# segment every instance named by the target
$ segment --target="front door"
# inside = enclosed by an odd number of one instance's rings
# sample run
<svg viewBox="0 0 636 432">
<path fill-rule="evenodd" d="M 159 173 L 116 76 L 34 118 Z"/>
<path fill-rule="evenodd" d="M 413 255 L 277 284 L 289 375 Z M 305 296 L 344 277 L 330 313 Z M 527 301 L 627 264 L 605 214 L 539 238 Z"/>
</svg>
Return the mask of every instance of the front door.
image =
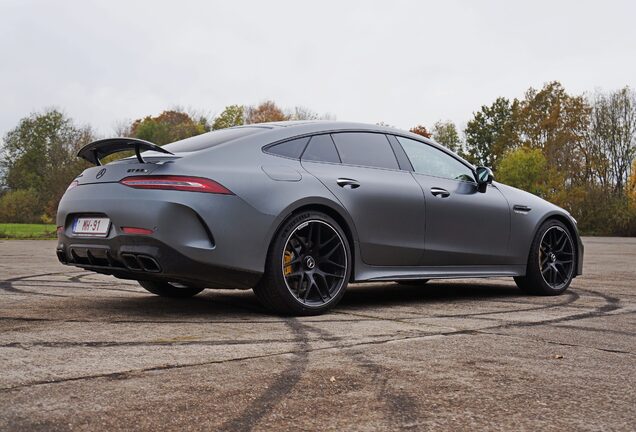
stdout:
<svg viewBox="0 0 636 432">
<path fill-rule="evenodd" d="M 425 266 L 460 266 L 499 265 L 509 263 L 508 252 L 508 245 L 510 234 L 510 212 L 508 202 L 495 185 L 489 185 L 484 193 L 479 192 L 472 169 L 453 156 L 431 145 L 415 140 L 398 136 L 398 140 L 407 154 L 414 169 L 413 176 L 422 188 L 426 202 L 426 234 L 425 251 L 421 264 Z"/>
</svg>

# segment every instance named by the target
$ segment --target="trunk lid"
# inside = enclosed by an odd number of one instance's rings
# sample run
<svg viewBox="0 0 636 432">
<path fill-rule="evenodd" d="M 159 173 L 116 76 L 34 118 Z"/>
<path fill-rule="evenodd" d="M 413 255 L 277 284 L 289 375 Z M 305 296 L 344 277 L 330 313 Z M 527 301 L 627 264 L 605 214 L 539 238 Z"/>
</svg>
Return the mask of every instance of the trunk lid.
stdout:
<svg viewBox="0 0 636 432">
<path fill-rule="evenodd" d="M 145 159 L 147 163 L 139 163 L 134 157 L 105 165 L 88 168 L 75 179 L 79 184 L 111 183 L 118 182 L 126 177 L 148 175 L 157 171 L 166 171 L 167 165 L 171 165 L 179 157 L 165 158 L 161 158 L 161 160 L 155 160 L 151 162 L 150 158 Z"/>
</svg>

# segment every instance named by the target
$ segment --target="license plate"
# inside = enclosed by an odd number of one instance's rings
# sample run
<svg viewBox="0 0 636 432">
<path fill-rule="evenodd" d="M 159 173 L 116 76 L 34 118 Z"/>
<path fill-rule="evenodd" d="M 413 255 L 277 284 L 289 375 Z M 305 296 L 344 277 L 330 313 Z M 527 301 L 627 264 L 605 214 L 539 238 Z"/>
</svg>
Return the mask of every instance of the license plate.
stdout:
<svg viewBox="0 0 636 432">
<path fill-rule="evenodd" d="M 74 223 L 73 228 L 73 233 L 79 235 L 84 236 L 103 237 L 107 236 L 110 226 L 110 222 L 109 218 L 77 218 Z"/>
</svg>

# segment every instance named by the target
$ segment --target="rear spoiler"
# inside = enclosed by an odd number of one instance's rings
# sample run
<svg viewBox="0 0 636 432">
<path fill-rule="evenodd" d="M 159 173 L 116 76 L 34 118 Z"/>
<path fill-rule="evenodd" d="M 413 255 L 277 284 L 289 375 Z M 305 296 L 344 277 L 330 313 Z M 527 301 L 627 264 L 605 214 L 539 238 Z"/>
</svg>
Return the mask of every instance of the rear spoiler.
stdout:
<svg viewBox="0 0 636 432">
<path fill-rule="evenodd" d="M 109 139 L 104 139 L 92 142 L 81 148 L 77 156 L 97 166 L 101 165 L 100 159 L 106 156 L 116 153 L 124 151 L 134 150 L 137 158 L 140 163 L 146 163 L 141 155 L 141 151 L 150 150 L 173 155 L 174 154 L 155 144 L 144 140 L 133 138 L 111 138 Z"/>
</svg>

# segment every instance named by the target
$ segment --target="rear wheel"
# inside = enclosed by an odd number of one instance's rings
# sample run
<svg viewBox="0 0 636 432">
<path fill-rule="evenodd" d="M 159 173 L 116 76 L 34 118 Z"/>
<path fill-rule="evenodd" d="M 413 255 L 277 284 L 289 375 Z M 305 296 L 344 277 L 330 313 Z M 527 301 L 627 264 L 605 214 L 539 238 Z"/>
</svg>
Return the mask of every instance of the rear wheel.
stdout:
<svg viewBox="0 0 636 432">
<path fill-rule="evenodd" d="M 137 281 L 143 288 L 152 293 L 162 297 L 177 298 L 189 298 L 201 292 L 203 288 L 194 287 L 170 282 L 142 281 Z"/>
<path fill-rule="evenodd" d="M 323 313 L 337 304 L 344 293 L 351 274 L 351 252 L 345 235 L 338 223 L 326 214 L 314 211 L 307 211 L 292 217 L 285 223 L 271 244 L 267 259 L 265 272 L 262 279 L 253 290 L 262 304 L 269 309 L 279 313 L 295 315 L 313 315 Z"/>
<path fill-rule="evenodd" d="M 565 291 L 569 286 L 574 276 L 575 268 L 575 249 L 574 242 L 570 233 L 564 224 L 556 220 L 549 220 L 540 227 L 532 244 L 527 266 L 526 276 L 520 277 L 515 277 L 515 281 L 519 288 L 528 293 L 538 295 L 558 295 Z"/>
</svg>

